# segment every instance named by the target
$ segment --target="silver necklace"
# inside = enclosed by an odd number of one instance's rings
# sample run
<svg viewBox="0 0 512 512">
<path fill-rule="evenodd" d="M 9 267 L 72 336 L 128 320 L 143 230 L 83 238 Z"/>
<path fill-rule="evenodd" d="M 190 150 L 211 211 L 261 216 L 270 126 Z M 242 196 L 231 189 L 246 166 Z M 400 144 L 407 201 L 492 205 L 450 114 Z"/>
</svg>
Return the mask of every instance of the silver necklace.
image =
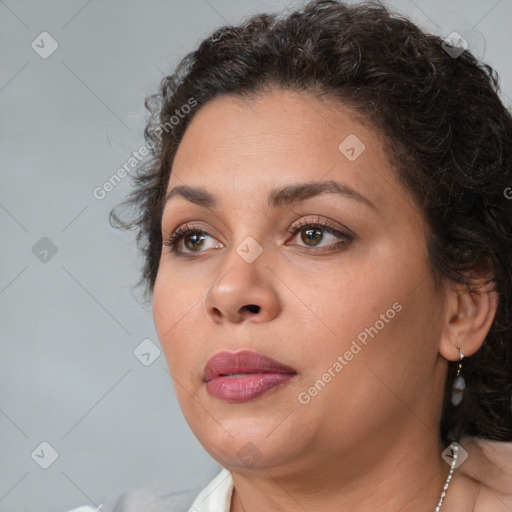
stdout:
<svg viewBox="0 0 512 512">
<path fill-rule="evenodd" d="M 458 447 L 455 443 L 452 447 L 453 454 L 453 458 L 450 465 L 450 470 L 443 488 L 440 499 L 436 508 L 434 512 L 439 512 L 441 509 L 445 495 L 452 477 L 457 461 L 458 453 Z"/>
</svg>

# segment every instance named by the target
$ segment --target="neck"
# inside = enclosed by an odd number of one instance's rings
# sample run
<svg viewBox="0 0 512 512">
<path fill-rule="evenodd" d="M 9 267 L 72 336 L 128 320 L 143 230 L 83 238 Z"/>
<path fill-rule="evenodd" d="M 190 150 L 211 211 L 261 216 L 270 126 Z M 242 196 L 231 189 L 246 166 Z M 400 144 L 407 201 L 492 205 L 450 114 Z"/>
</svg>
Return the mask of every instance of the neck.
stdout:
<svg viewBox="0 0 512 512">
<path fill-rule="evenodd" d="M 434 512 L 450 468 L 439 456 L 445 447 L 428 431 L 420 440 L 397 435 L 393 445 L 370 443 L 338 454 L 326 453 L 324 457 L 317 457 L 315 466 L 310 464 L 311 456 L 307 466 L 304 459 L 300 465 L 295 461 L 294 467 L 265 468 L 259 471 L 231 471 L 235 488 L 230 512 L 251 512 L 259 510 L 301 512 L 305 510 L 321 510 L 327 512 L 361 512 L 371 510 L 386 512 Z"/>
</svg>

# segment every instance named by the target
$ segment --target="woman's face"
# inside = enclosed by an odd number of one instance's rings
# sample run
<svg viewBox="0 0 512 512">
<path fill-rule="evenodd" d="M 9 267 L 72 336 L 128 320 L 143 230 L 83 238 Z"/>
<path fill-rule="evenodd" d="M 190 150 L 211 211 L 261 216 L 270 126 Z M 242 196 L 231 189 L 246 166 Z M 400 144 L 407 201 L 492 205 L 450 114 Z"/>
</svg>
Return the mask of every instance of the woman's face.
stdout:
<svg viewBox="0 0 512 512">
<path fill-rule="evenodd" d="M 395 176 L 378 133 L 358 123 L 348 109 L 339 103 L 289 91 L 277 90 L 250 102 L 234 96 L 216 98 L 200 109 L 187 129 L 174 161 L 167 191 L 183 186 L 201 189 L 213 198 L 207 205 L 203 195 L 174 194 L 165 207 L 161 224 L 164 240 L 185 224 L 194 230 L 177 241 L 175 254 L 168 245 L 163 247 L 153 298 L 154 320 L 182 411 L 192 431 L 212 456 L 228 469 L 243 472 L 249 467 L 287 471 L 316 466 L 330 468 L 350 462 L 353 468 L 404 437 L 412 444 L 437 432 L 446 364 L 437 351 L 443 322 L 443 297 L 435 290 L 427 258 L 426 225 L 419 209 Z M 222 351 L 235 352 L 251 350 L 277 361 L 295 373 L 262 375 L 263 369 L 242 369 L 243 376 L 220 377 L 218 367 L 211 382 L 204 382 L 204 369 L 211 357 Z M 315 187 L 332 182 L 327 192 L 315 193 Z"/>
</svg>

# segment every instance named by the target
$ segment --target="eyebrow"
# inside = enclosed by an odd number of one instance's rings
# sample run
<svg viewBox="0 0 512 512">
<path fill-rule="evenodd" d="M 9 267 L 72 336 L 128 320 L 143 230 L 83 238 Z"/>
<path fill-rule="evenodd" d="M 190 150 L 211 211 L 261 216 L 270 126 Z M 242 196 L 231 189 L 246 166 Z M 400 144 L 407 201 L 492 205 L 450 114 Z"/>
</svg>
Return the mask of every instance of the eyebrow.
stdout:
<svg viewBox="0 0 512 512">
<path fill-rule="evenodd" d="M 368 199 L 351 186 L 332 180 L 327 181 L 299 183 L 287 185 L 281 188 L 272 189 L 268 195 L 267 204 L 270 207 L 277 208 L 295 204 L 321 194 L 330 193 L 339 194 L 364 204 L 377 211 L 376 206 Z M 165 203 L 169 202 L 172 198 L 180 196 L 193 203 L 211 210 L 215 209 L 218 205 L 218 201 L 216 197 L 205 189 L 201 187 L 195 187 L 184 185 L 179 185 L 170 190 L 167 194 L 165 199 Z"/>
</svg>

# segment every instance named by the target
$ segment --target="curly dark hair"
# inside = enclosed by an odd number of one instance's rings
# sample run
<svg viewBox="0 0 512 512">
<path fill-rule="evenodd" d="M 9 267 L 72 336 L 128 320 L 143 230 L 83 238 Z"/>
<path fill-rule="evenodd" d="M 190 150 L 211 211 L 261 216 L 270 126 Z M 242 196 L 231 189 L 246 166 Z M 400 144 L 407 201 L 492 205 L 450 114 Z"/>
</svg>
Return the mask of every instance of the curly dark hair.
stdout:
<svg viewBox="0 0 512 512">
<path fill-rule="evenodd" d="M 512 185 L 512 116 L 500 99 L 499 74 L 489 65 L 479 62 L 467 49 L 457 56 L 441 37 L 426 33 L 402 15 L 382 5 L 366 2 L 349 6 L 336 0 L 316 0 L 289 14 L 257 14 L 238 26 L 223 26 L 182 59 L 173 74 L 163 78 L 159 92 L 146 98 L 145 105 L 150 115 L 144 134 L 151 156 L 132 177 L 134 187 L 127 199 L 110 212 L 110 222 L 115 228 L 138 229 L 137 244 L 146 259 L 139 284 L 146 283 L 145 297 L 152 295 L 162 248 L 161 220 L 164 200 L 174 157 L 189 122 L 202 105 L 220 95 L 252 96 L 280 88 L 336 99 L 353 108 L 363 120 L 381 133 L 397 176 L 424 211 L 430 228 L 428 256 L 436 286 L 443 278 L 472 286 L 471 272 L 476 270 L 485 276 L 500 296 L 497 313 L 482 347 L 472 356 L 464 359 L 465 390 L 463 402 L 455 408 L 449 399 L 457 363 L 449 364 L 439 436 L 444 443 L 470 436 L 512 442 L 512 311 L 512 200 L 507 197 Z M 135 209 L 135 216 L 123 221 L 114 210 L 128 205 Z"/>
</svg>

